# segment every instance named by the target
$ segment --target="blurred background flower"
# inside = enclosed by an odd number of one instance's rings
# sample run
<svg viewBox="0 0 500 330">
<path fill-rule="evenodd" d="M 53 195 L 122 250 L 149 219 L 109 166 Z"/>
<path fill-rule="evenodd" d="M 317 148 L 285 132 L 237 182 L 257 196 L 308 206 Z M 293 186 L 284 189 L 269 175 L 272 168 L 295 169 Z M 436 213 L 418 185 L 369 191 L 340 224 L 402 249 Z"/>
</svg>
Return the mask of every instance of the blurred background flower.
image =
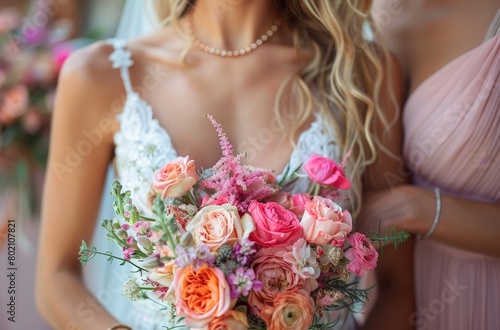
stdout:
<svg viewBox="0 0 500 330">
<path fill-rule="evenodd" d="M 51 116 L 59 72 L 64 62 L 71 52 L 94 41 L 114 36 L 124 1 L 120 0 L 101 1 L 97 0 L 2 0 L 0 4 L 0 243 L 0 264 L 6 263 L 7 257 L 5 240 L 8 220 L 16 220 L 16 248 L 18 268 L 18 291 L 18 318 L 15 324 L 7 320 L 7 314 L 0 317 L 0 329 L 49 329 L 40 318 L 35 307 L 33 297 L 33 274 L 35 270 L 40 209 L 43 180 L 47 158 Z M 0 288 L 0 301 L 5 301 L 7 290 L 2 284 Z"/>
</svg>

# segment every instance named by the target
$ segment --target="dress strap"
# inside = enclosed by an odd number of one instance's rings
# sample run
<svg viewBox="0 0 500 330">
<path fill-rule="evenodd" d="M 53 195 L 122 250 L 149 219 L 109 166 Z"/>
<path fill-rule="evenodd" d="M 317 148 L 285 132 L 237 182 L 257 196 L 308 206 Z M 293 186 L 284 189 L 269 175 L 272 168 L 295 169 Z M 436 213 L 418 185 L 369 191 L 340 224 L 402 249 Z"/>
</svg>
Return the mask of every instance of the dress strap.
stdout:
<svg viewBox="0 0 500 330">
<path fill-rule="evenodd" d="M 131 83 L 129 71 L 129 67 L 133 65 L 134 63 L 131 57 L 131 52 L 125 48 L 127 43 L 125 39 L 111 39 L 110 41 L 114 48 L 113 53 L 109 57 L 109 59 L 112 63 L 112 67 L 116 69 L 120 69 L 121 76 L 127 95 L 134 93 Z"/>
<path fill-rule="evenodd" d="M 499 9 L 490 26 L 486 35 L 485 40 L 486 41 L 500 33 L 500 9 Z"/>
</svg>

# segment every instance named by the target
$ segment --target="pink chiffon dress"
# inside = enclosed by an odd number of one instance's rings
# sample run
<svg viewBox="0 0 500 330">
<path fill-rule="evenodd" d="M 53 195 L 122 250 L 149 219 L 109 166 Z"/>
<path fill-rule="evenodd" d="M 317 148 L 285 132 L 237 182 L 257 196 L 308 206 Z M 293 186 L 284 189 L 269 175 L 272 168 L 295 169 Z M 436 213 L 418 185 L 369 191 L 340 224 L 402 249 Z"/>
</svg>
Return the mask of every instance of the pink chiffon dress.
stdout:
<svg viewBox="0 0 500 330">
<path fill-rule="evenodd" d="M 424 81 L 410 96 L 403 111 L 404 139 L 404 155 L 412 172 L 414 184 L 431 189 L 436 186 L 441 188 L 442 193 L 478 201 L 500 203 L 500 14 L 499 10 L 484 43 L 453 60 Z M 417 313 L 409 321 L 419 329 L 462 329 L 467 330 L 500 329 L 500 258 L 475 253 L 433 241 L 432 236 L 426 240 L 415 242 L 415 284 Z"/>
</svg>

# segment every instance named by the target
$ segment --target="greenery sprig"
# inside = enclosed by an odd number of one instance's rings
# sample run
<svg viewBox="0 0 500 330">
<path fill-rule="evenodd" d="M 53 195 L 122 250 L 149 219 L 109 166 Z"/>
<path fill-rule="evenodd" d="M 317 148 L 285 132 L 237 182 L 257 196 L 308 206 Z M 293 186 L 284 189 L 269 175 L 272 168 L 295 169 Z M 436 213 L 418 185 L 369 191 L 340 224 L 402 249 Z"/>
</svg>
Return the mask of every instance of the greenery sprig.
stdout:
<svg viewBox="0 0 500 330">
<path fill-rule="evenodd" d="M 381 256 L 383 257 L 383 248 L 387 245 L 391 243 L 394 245 L 394 249 L 397 249 L 398 246 L 406 241 L 410 236 L 407 232 L 403 231 L 398 231 L 393 228 L 381 230 L 381 222 L 379 222 L 378 231 L 376 232 L 370 230 L 367 236 L 372 242 L 378 242 Z"/>
</svg>

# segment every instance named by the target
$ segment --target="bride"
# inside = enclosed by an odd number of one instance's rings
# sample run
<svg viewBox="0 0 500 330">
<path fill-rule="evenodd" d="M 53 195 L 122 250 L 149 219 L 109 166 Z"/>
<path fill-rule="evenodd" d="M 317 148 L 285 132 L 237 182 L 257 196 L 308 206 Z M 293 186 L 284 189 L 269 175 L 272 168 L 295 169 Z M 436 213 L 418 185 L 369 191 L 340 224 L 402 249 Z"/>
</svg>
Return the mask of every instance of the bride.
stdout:
<svg viewBox="0 0 500 330">
<path fill-rule="evenodd" d="M 288 164 L 297 165 L 307 160 L 313 152 L 340 161 L 350 151 L 348 170 L 353 186 L 349 194 L 352 213 L 356 216 L 360 210 L 362 194 L 388 186 L 383 173 L 398 170 L 394 156 L 400 152 L 400 138 L 397 125 L 388 125 L 397 118 L 397 106 L 393 96 L 399 97 L 396 69 L 392 74 L 392 89 L 389 93 L 389 75 L 383 76 L 383 68 L 389 67 L 390 60 L 363 37 L 362 32 L 369 19 L 371 1 L 261 0 L 248 1 L 210 0 L 156 0 L 153 9 L 164 26 L 145 36 L 129 42 L 118 40 L 97 43 L 74 54 L 64 66 L 57 96 L 43 206 L 43 226 L 40 248 L 43 252 L 39 262 L 37 276 L 37 301 L 42 314 L 55 328 L 78 329 L 162 329 L 161 313 L 146 305 L 132 306 L 113 316 L 95 300 L 83 283 L 77 255 L 81 240 L 91 241 L 108 165 L 111 161 L 123 186 L 132 191 L 134 201 L 139 203 L 149 183 L 152 172 L 178 155 L 189 155 L 202 169 L 212 166 L 220 156 L 217 134 L 203 115 L 209 113 L 219 121 L 238 152 L 247 152 L 246 164 L 272 169 L 279 174 Z M 411 244 L 405 244 L 395 252 L 387 248 L 378 266 L 379 297 L 365 323 L 365 327 L 409 328 L 408 318 L 414 312 L 411 271 Z M 113 305 L 126 298 L 117 295 L 108 299 Z M 354 328 L 353 319 L 349 316 L 346 327 Z"/>
</svg>

